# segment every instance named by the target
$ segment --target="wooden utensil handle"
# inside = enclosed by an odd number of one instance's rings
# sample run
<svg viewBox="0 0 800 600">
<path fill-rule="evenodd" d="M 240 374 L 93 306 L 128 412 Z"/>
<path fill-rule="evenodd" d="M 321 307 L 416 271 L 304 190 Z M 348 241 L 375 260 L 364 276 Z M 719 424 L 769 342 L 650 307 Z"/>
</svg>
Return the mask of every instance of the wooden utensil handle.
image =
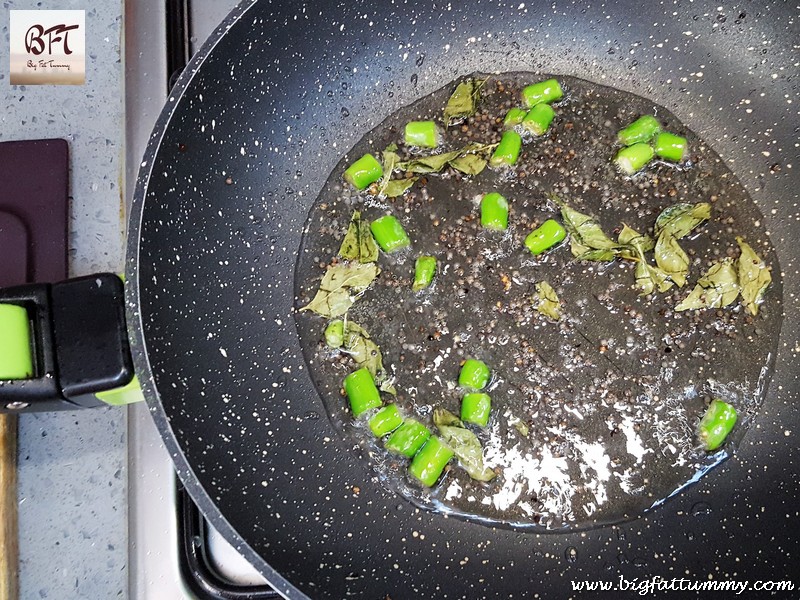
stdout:
<svg viewBox="0 0 800 600">
<path fill-rule="evenodd" d="M 16 415 L 0 414 L 0 600 L 18 600 L 18 542 L 17 497 L 17 425 L 18 419 Z"/>
</svg>

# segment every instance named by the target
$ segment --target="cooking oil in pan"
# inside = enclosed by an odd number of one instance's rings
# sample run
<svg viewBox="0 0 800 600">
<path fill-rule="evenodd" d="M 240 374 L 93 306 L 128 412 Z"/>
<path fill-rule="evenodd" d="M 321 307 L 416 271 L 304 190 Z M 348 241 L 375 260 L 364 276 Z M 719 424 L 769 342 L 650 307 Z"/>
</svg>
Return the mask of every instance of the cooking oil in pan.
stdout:
<svg viewBox="0 0 800 600">
<path fill-rule="evenodd" d="M 539 529 L 583 528 L 631 519 L 656 506 L 726 458 L 744 436 L 765 396 L 780 329 L 782 289 L 777 259 L 757 207 L 719 156 L 664 108 L 645 98 L 571 77 L 558 76 L 566 96 L 555 105 L 556 117 L 548 134 L 526 140 L 518 164 L 500 172 L 488 168 L 473 178 L 450 171 L 425 176 L 400 198 L 374 198 L 342 183 L 343 170 L 356 158 L 400 142 L 406 121 L 441 119 L 442 109 L 456 82 L 396 112 L 358 142 L 334 170 L 311 211 L 296 271 L 298 307 L 313 297 L 326 266 L 334 259 L 354 209 L 367 220 L 394 213 L 410 236 L 413 246 L 401 254 L 379 256 L 380 276 L 349 310 L 348 318 L 368 331 L 381 349 L 385 366 L 394 378 L 398 397 L 383 396 L 431 428 L 432 409 L 440 406 L 458 414 L 462 392 L 456 383 L 461 360 L 480 357 L 494 373 L 488 389 L 494 403 L 488 427 L 473 429 L 482 443 L 485 463 L 498 473 L 491 483 L 475 482 L 454 460 L 435 488 L 425 489 L 406 475 L 406 462 L 388 454 L 363 423 L 355 423 L 340 392 L 343 378 L 356 367 L 348 355 L 329 350 L 322 339 L 327 320 L 309 313 L 298 313 L 297 325 L 312 376 L 333 423 L 372 466 L 380 482 L 420 506 L 495 525 Z M 612 237 L 624 223 L 642 233 L 650 231 L 660 211 L 677 202 L 710 202 L 712 219 L 680 244 L 692 260 L 687 286 L 643 298 L 633 289 L 633 265 L 622 262 L 594 263 L 575 261 L 567 244 L 534 258 L 521 243 L 534 226 L 560 214 L 547 196 L 554 192 L 579 211 L 593 215 Z M 736 235 L 744 237 L 770 267 L 773 281 L 757 316 L 748 315 L 739 302 L 720 310 L 673 311 L 712 262 L 737 255 Z M 617 131 L 642 114 L 655 114 L 665 129 L 687 137 L 691 155 L 681 168 L 656 162 L 634 177 L 621 176 L 612 165 Z M 502 133 L 502 115 L 519 102 L 521 87 L 550 76 L 512 73 L 488 77 L 476 115 L 446 131 L 442 152 L 460 148 L 470 142 L 495 143 Z M 720 397 L 737 407 L 740 422 L 721 450 L 704 452 L 696 436 L 697 424 L 710 397 Z M 488 191 L 499 191 L 511 204 L 508 231 L 490 233 L 479 226 L 478 200 Z M 535 283 L 544 280 L 554 286 L 562 303 L 562 319 L 554 323 L 538 313 L 532 300 Z M 432 288 L 415 294 L 412 290 L 414 256 L 436 255 L 440 266 Z"/>
</svg>

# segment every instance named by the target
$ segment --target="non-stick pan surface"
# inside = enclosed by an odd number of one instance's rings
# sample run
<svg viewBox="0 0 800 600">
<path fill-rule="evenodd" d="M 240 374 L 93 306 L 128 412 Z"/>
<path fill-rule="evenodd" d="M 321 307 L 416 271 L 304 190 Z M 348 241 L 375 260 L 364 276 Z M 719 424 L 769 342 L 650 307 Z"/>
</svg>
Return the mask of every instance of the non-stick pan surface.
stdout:
<svg viewBox="0 0 800 600">
<path fill-rule="evenodd" d="M 287 596 L 385 598 L 559 598 L 572 596 L 570 581 L 646 578 L 787 579 L 796 571 L 800 417 L 797 413 L 798 289 L 797 239 L 800 234 L 797 163 L 797 9 L 790 3 L 694 3 L 498 2 L 494 1 L 381 3 L 352 0 L 346 3 L 256 3 L 233 13 L 186 69 L 162 113 L 142 165 L 129 232 L 129 317 L 138 372 L 155 419 L 185 484 L 211 522 Z M 727 160 L 763 211 L 784 272 L 786 314 L 774 378 L 764 407 L 734 458 L 689 489 L 637 521 L 582 533 L 540 535 L 495 529 L 418 510 L 402 498 L 383 489 L 331 425 L 305 368 L 293 320 L 293 270 L 307 213 L 329 173 L 354 142 L 398 108 L 470 72 L 523 70 L 570 74 L 647 96 L 671 109 Z"/>
</svg>

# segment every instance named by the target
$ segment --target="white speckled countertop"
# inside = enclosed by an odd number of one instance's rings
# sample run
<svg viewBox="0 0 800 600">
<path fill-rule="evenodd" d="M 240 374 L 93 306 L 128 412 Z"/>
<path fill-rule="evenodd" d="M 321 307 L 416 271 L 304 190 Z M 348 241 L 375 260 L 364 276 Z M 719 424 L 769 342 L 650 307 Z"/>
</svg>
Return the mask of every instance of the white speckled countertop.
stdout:
<svg viewBox="0 0 800 600">
<path fill-rule="evenodd" d="M 87 3 L 74 0 L 7 0 L 2 2 L 0 58 L 0 141 L 64 137 L 70 145 L 71 186 L 70 268 L 72 277 L 99 271 L 121 271 L 124 258 L 121 178 L 124 161 L 123 72 L 120 54 L 123 3 L 119 0 Z M 127 537 L 126 410 L 113 408 L 71 412 L 23 415 L 20 419 L 19 445 L 20 598 L 27 599 L 127 598 Z M 10 86 L 9 81 L 8 9 L 86 9 L 86 84 L 82 86 Z"/>
</svg>

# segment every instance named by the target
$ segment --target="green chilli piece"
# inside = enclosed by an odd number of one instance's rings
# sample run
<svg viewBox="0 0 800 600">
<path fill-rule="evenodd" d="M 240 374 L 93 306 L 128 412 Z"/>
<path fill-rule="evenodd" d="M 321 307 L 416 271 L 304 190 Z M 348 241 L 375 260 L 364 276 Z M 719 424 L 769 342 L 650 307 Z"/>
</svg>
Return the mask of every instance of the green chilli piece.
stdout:
<svg viewBox="0 0 800 600">
<path fill-rule="evenodd" d="M 637 172 L 649 162 L 653 158 L 654 154 L 653 148 L 647 143 L 640 142 L 621 149 L 617 154 L 615 158 L 615 162 L 620 170 L 627 175 L 632 175 Z"/>
<path fill-rule="evenodd" d="M 701 420 L 698 426 L 698 436 L 703 443 L 706 450 L 711 451 L 716 449 L 721 446 L 735 425 L 737 420 L 737 412 L 733 406 L 719 399 L 713 399 Z"/>
<path fill-rule="evenodd" d="M 0 304 L 0 380 L 14 380 L 31 378 L 34 374 L 33 363 L 33 357 L 31 349 L 31 335 L 28 314 L 25 307 L 11 304 Z"/>
<path fill-rule="evenodd" d="M 685 156 L 687 148 L 687 142 L 686 138 L 669 133 L 664 132 L 659 134 L 655 140 L 655 154 L 665 160 L 676 163 L 680 162 Z"/>
<path fill-rule="evenodd" d="M 490 368 L 483 362 L 476 359 L 467 359 L 462 366 L 459 376 L 458 383 L 463 387 L 479 390 L 483 389 L 488 384 L 490 377 Z"/>
<path fill-rule="evenodd" d="M 549 128 L 555 116 L 555 110 L 548 104 L 542 103 L 534 106 L 525 116 L 521 124 L 523 128 L 537 136 L 543 135 Z"/>
<path fill-rule="evenodd" d="M 390 253 L 410 245 L 410 241 L 400 222 L 393 215 L 386 215 L 375 220 L 370 224 L 370 228 L 376 241 L 384 252 Z"/>
<path fill-rule="evenodd" d="M 654 136 L 660 132 L 661 126 L 658 120 L 653 115 L 644 115 L 639 118 L 618 132 L 618 141 L 623 145 L 628 146 L 642 142 L 649 142 Z"/>
<path fill-rule="evenodd" d="M 437 261 L 435 257 L 431 256 L 421 256 L 416 259 L 415 266 L 415 274 L 412 289 L 415 292 L 419 291 L 430 286 L 433 280 L 437 266 Z"/>
<path fill-rule="evenodd" d="M 327 346 L 334 349 L 340 348 L 344 343 L 344 324 L 342 320 L 338 319 L 329 323 L 324 332 L 325 341 Z"/>
<path fill-rule="evenodd" d="M 395 404 L 389 404 L 380 410 L 371 417 L 368 422 L 371 431 L 377 437 L 381 437 L 393 431 L 402 425 L 404 419 Z"/>
<path fill-rule="evenodd" d="M 385 447 L 390 451 L 410 458 L 414 456 L 431 436 L 431 434 L 427 427 L 421 423 L 413 419 L 407 419 L 397 428 L 385 442 Z"/>
<path fill-rule="evenodd" d="M 462 400 L 460 417 L 462 421 L 469 422 L 484 427 L 488 424 L 491 407 L 491 399 L 488 394 L 480 392 L 473 392 L 465 395 Z"/>
<path fill-rule="evenodd" d="M 504 128 L 509 129 L 521 124 L 527 113 L 526 109 L 518 108 L 511 108 L 506 114 L 503 121 Z"/>
<path fill-rule="evenodd" d="M 508 215 L 509 213 L 507 200 L 500 194 L 496 192 L 485 194 L 481 201 L 480 207 L 481 213 L 481 226 L 488 229 L 497 230 L 503 230 L 507 229 L 508 223 Z"/>
<path fill-rule="evenodd" d="M 515 164 L 518 160 L 522 144 L 521 136 L 515 131 L 508 130 L 503 133 L 500 142 L 490 158 L 489 164 L 493 167 L 498 167 L 506 165 L 510 166 Z"/>
<path fill-rule="evenodd" d="M 439 145 L 440 137 L 439 129 L 434 121 L 413 121 L 406 124 L 404 135 L 404 140 L 407 145 L 428 148 L 434 148 Z"/>
<path fill-rule="evenodd" d="M 424 486 L 430 487 L 434 486 L 443 472 L 447 464 L 454 457 L 454 452 L 436 436 L 431 436 L 424 445 L 414 457 L 411 462 L 408 469 L 410 474 L 420 481 Z"/>
<path fill-rule="evenodd" d="M 383 175 L 383 169 L 379 161 L 372 154 L 365 154 L 345 170 L 344 179 L 359 190 L 363 190 L 373 183 L 379 180 Z"/>
<path fill-rule="evenodd" d="M 563 97 L 563 92 L 557 79 L 549 79 L 538 83 L 527 86 L 522 90 L 522 98 L 526 107 L 531 108 L 536 105 L 542 103 L 550 103 L 558 100 Z"/>
<path fill-rule="evenodd" d="M 349 374 L 344 380 L 344 388 L 349 400 L 354 417 L 358 418 L 364 413 L 374 408 L 380 407 L 382 403 L 378 389 L 376 386 L 372 375 L 366 367 L 364 367 Z"/>
<path fill-rule="evenodd" d="M 563 226 L 558 222 L 552 219 L 548 219 L 526 237 L 524 244 L 534 256 L 540 254 L 564 240 L 566 236 L 566 232 Z"/>
</svg>

